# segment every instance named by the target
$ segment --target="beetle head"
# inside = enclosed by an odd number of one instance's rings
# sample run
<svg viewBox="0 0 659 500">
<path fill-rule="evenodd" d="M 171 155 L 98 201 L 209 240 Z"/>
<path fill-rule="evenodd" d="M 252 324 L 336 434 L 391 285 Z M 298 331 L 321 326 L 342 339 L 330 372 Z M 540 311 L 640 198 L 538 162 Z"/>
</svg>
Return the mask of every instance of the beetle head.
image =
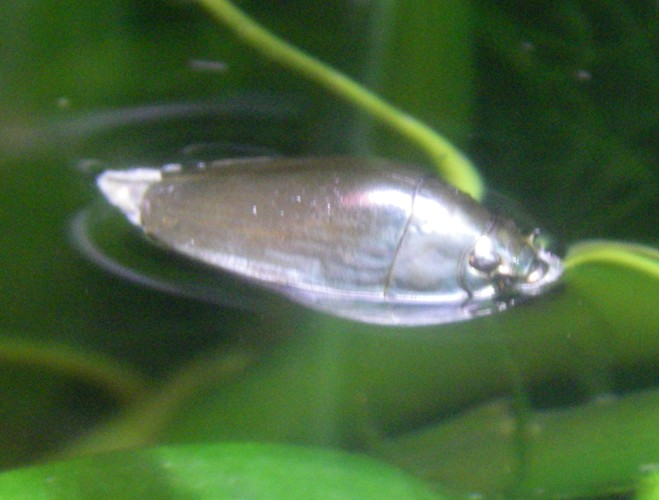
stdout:
<svg viewBox="0 0 659 500">
<path fill-rule="evenodd" d="M 523 236 L 513 222 L 508 220 L 494 219 L 485 233 L 480 236 L 464 258 L 462 274 L 462 282 L 466 291 L 475 299 L 506 299 L 518 296 L 531 296 L 540 294 L 550 285 L 556 281 L 562 272 L 562 265 L 559 258 L 546 251 L 539 242 L 539 231 L 535 230 L 528 236 Z"/>
</svg>

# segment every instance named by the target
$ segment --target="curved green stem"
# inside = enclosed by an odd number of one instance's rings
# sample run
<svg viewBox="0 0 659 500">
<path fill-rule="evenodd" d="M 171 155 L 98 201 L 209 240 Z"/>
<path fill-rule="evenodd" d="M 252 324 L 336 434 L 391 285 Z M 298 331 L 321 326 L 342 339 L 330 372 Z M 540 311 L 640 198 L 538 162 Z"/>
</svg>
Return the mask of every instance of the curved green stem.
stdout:
<svg viewBox="0 0 659 500">
<path fill-rule="evenodd" d="M 608 263 L 621 265 L 644 273 L 659 280 L 659 251 L 650 247 L 634 244 L 595 240 L 582 242 L 572 246 L 565 260 L 565 268 L 570 269 L 584 264 L 597 263 Z"/>
<path fill-rule="evenodd" d="M 255 354 L 247 351 L 237 351 L 201 359 L 177 371 L 172 378 L 134 406 L 130 411 L 107 423 L 92 434 L 86 435 L 58 453 L 55 458 L 60 459 L 116 450 L 124 448 L 134 448 L 153 444 L 177 418 L 180 413 L 188 411 L 185 405 L 191 401 L 205 388 L 213 384 L 225 384 L 236 376 L 243 373 L 252 364 Z"/>
<path fill-rule="evenodd" d="M 305 76 L 340 97 L 366 111 L 424 149 L 445 179 L 450 183 L 478 200 L 482 198 L 484 187 L 478 171 L 462 153 L 446 139 L 423 123 L 393 106 L 369 91 L 355 81 L 324 63 L 314 58 L 269 32 L 251 19 L 227 0 L 198 0 L 219 20 L 233 31 L 235 35 L 266 57 Z"/>
<path fill-rule="evenodd" d="M 43 368 L 102 387 L 124 404 L 131 403 L 144 395 L 149 385 L 138 373 L 108 358 L 59 344 L 46 343 L 34 340 L 23 340 L 4 337 L 0 339 L 0 364 L 18 364 L 33 367 Z"/>
</svg>

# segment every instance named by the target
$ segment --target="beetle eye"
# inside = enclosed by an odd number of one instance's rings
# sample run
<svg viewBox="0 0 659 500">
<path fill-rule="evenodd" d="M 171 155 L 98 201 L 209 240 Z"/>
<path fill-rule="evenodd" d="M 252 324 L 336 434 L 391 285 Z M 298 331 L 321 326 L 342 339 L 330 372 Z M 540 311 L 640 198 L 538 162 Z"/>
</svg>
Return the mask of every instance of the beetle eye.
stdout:
<svg viewBox="0 0 659 500">
<path fill-rule="evenodd" d="M 494 250 L 490 238 L 481 238 L 476 244 L 469 257 L 469 265 L 479 271 L 489 275 L 501 264 L 501 258 Z"/>
<path fill-rule="evenodd" d="M 547 263 L 543 261 L 536 259 L 533 263 L 526 276 L 525 282 L 530 284 L 538 282 L 539 280 L 543 278 L 549 269 L 549 267 Z"/>
</svg>

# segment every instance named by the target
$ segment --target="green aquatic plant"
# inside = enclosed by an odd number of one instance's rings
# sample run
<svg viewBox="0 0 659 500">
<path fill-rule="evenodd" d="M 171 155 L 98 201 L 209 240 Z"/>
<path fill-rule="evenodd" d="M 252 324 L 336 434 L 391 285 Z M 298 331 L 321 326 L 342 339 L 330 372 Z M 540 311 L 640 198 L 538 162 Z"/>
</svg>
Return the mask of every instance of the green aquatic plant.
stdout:
<svg viewBox="0 0 659 500">
<path fill-rule="evenodd" d="M 319 84 L 392 128 L 399 134 L 408 138 L 427 153 L 440 173 L 449 182 L 476 199 L 481 199 L 483 194 L 483 186 L 478 172 L 467 158 L 452 143 L 423 123 L 391 105 L 348 77 L 305 53 L 272 34 L 259 25 L 228 1 L 222 0 L 201 0 L 211 13 L 229 28 L 240 38 L 267 57 Z"/>
<path fill-rule="evenodd" d="M 600 106 L 598 90 L 586 91 L 587 69 L 622 50 L 608 70 L 619 75 L 616 66 L 638 76 L 634 91 L 651 100 L 653 66 L 643 1 L 623 6 L 610 2 L 596 14 L 584 2 L 560 2 L 550 21 L 542 7 L 509 8 L 477 3 L 471 13 L 474 22 L 454 27 L 467 40 L 479 35 L 478 85 L 464 83 L 472 93 L 474 114 L 461 116 L 473 140 L 469 150 L 491 185 L 516 195 L 567 242 L 565 287 L 524 307 L 460 324 L 400 331 L 330 319 L 279 302 L 261 314 L 243 314 L 150 293 L 85 267 L 62 243 L 63 220 L 86 200 L 76 171 L 65 176 L 47 151 L 35 160 L 2 161 L 9 195 L 0 214 L 28 214 L 17 224 L 7 216 L 2 250 L 4 299 L 0 352 L 6 437 L 2 442 L 2 463 L 10 467 L 46 456 L 63 461 L 0 474 L 0 490 L 16 496 L 45 492 L 56 498 L 102 494 L 131 495 L 211 496 L 238 483 L 253 494 L 298 491 L 380 498 L 384 490 L 415 499 L 457 495 L 598 497 L 639 490 L 640 498 L 651 498 L 655 487 L 658 442 L 656 364 L 659 354 L 657 298 L 659 256 L 650 246 L 602 240 L 608 234 L 653 244 L 651 204 L 658 194 L 648 144 L 651 114 L 626 112 L 617 99 Z M 213 284 L 195 269 L 151 248 L 122 223 L 92 210 L 88 229 L 100 253 L 163 282 Z M 437 33 L 436 27 L 417 24 L 456 7 L 449 2 L 415 2 L 406 9 L 384 1 L 368 24 L 368 35 L 408 41 L 416 30 Z M 236 61 L 249 60 L 249 52 L 197 12 L 164 9 L 153 20 L 158 37 L 178 15 L 200 29 L 172 32 L 178 45 L 200 35 L 206 45 L 223 36 L 219 54 L 235 49 Z M 406 56 L 411 79 L 452 71 Z M 133 65 L 150 77 L 142 80 L 166 86 L 162 68 L 150 67 L 146 57 Z M 442 96 L 441 88 L 404 96 L 421 108 Z M 65 52 L 83 69 L 86 46 L 94 68 L 98 53 L 89 44 Z M 611 48 L 598 22 L 623 37 L 630 50 Z M 263 67 L 249 80 L 235 64 L 226 82 L 263 80 Z M 356 450 L 372 458 L 314 449 L 311 445 Z M 139 53 L 147 48 L 128 36 L 121 51 Z M 301 24 L 297 10 L 288 23 L 273 15 L 273 23 L 293 28 Z M 33 436 L 26 451 L 19 447 L 32 433 L 49 437 L 48 447 Z M 338 77 L 332 67 L 321 66 L 330 88 Z M 273 6 L 257 3 L 248 7 L 265 17 Z M 62 436 L 52 423 L 60 419 L 72 424 Z M 616 130 L 605 116 L 608 110 L 625 125 Z M 118 70 L 103 60 L 104 75 L 111 80 Z M 120 448 L 129 450 L 87 458 L 71 458 Z M 18 134 L 0 136 L 0 145 L 12 144 Z M 287 44 L 282 46 L 277 61 L 286 65 Z M 369 93 L 350 82 L 358 100 Z M 108 100 L 106 79 L 98 103 Z M 83 9 L 68 22 L 88 16 Z M 441 152 L 429 155 L 445 164 Z M 56 19 L 68 21 L 64 9 Z"/>
</svg>

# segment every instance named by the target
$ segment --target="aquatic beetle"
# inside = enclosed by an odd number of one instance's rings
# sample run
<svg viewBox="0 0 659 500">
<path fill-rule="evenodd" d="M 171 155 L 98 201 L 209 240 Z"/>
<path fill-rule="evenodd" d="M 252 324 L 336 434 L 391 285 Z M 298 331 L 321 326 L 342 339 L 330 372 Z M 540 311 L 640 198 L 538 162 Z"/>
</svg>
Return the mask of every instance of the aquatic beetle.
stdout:
<svg viewBox="0 0 659 500">
<path fill-rule="evenodd" d="M 492 215 L 482 205 L 430 174 L 398 163 L 374 159 L 344 158 L 257 158 L 211 162 L 189 167 L 170 165 L 157 169 L 106 170 L 96 180 L 103 195 L 148 236 L 166 248 L 279 293 L 299 303 L 330 314 L 363 322 L 396 325 L 422 325 L 458 321 L 503 310 L 524 298 L 540 294 L 557 281 L 562 271 L 561 261 L 538 244 L 537 231 L 525 237 L 512 221 Z"/>
</svg>

